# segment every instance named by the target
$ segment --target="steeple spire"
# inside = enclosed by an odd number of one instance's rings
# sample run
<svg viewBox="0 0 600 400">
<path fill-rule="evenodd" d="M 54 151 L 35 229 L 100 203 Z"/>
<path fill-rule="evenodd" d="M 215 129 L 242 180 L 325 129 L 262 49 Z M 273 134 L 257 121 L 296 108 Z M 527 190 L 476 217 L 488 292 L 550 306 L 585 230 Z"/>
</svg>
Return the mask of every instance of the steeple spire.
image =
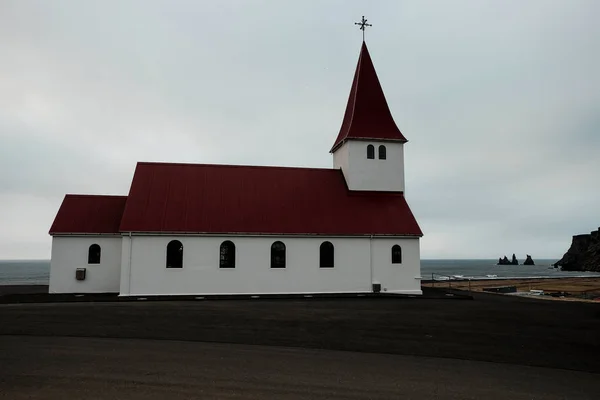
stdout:
<svg viewBox="0 0 600 400">
<path fill-rule="evenodd" d="M 390 111 L 365 42 L 363 41 L 342 125 L 338 135 L 330 152 L 333 152 L 348 139 L 397 141 L 403 143 L 407 141 L 396 125 Z"/>
</svg>

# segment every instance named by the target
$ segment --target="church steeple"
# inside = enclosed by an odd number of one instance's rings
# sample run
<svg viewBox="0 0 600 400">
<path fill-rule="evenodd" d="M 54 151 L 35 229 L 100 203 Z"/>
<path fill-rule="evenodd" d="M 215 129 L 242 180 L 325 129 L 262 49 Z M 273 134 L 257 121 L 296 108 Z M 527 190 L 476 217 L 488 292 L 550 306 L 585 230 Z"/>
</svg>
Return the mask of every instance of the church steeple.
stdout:
<svg viewBox="0 0 600 400">
<path fill-rule="evenodd" d="M 396 125 L 390 111 L 365 42 L 363 41 L 342 125 L 338 135 L 330 151 L 333 154 L 347 139 L 367 140 L 380 140 L 404 143 L 408 142 Z"/>
<path fill-rule="evenodd" d="M 366 45 L 363 41 L 342 125 L 334 144 L 330 151 L 333 155 L 333 167 L 342 170 L 348 189 L 352 191 L 367 191 L 404 192 L 404 145 L 407 141 L 396 125 L 393 119 Z M 367 26 L 361 23 L 361 27 Z"/>
</svg>

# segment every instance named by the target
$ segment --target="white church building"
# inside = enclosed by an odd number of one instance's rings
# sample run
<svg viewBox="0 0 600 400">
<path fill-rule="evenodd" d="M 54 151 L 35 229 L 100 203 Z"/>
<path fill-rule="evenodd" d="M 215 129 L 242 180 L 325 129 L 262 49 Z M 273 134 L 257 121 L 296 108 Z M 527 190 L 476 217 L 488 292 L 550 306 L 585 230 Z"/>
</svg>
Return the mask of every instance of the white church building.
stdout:
<svg viewBox="0 0 600 400">
<path fill-rule="evenodd" d="M 50 229 L 52 248 L 49 293 L 118 293 L 122 296 L 357 293 L 382 292 L 417 295 L 422 294 L 420 280 L 420 239 L 422 232 L 405 199 L 404 146 L 407 141 L 394 122 L 367 48 L 363 41 L 341 129 L 330 151 L 333 156 L 333 169 L 138 162 L 128 196 L 114 196 L 66 194 Z"/>
</svg>

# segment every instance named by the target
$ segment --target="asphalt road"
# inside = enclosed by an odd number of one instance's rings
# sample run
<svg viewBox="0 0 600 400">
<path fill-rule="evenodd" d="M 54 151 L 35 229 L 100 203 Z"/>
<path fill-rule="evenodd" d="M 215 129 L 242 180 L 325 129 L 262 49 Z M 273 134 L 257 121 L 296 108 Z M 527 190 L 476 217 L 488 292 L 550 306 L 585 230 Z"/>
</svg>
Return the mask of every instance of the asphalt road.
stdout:
<svg viewBox="0 0 600 400">
<path fill-rule="evenodd" d="M 597 399 L 600 392 L 600 376 L 591 373 L 473 361 L 394 355 L 277 347 L 154 340 L 44 337 L 0 336 L 0 398 L 13 400 L 28 399 L 266 399 L 539 399 Z"/>
</svg>

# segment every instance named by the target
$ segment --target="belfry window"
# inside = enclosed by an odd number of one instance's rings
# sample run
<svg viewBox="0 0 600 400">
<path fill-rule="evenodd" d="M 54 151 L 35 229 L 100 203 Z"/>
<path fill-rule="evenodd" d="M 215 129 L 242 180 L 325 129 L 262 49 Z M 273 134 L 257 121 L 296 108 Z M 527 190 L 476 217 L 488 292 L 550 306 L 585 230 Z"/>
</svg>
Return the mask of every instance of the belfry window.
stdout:
<svg viewBox="0 0 600 400">
<path fill-rule="evenodd" d="M 385 160 L 386 158 L 386 148 L 384 145 L 380 145 L 378 149 L 378 156 L 380 160 Z"/>
<path fill-rule="evenodd" d="M 166 263 L 166 268 L 183 268 L 183 246 L 181 242 L 177 240 L 174 240 L 169 242 L 167 246 Z"/>
<path fill-rule="evenodd" d="M 88 264 L 100 264 L 101 256 L 101 247 L 97 244 L 93 244 L 89 247 L 88 252 Z"/>
<path fill-rule="evenodd" d="M 400 246 L 398 245 L 394 245 L 391 250 L 391 256 L 393 265 L 394 264 L 398 264 L 402 263 L 402 250 Z"/>
<path fill-rule="evenodd" d="M 286 248 L 285 244 L 280 241 L 277 241 L 272 244 L 271 249 L 271 268 L 286 268 Z"/>
<path fill-rule="evenodd" d="M 220 253 L 219 268 L 235 268 L 235 246 L 233 242 L 229 241 L 224 241 L 220 247 Z"/>
<path fill-rule="evenodd" d="M 374 159 L 375 157 L 375 149 L 373 145 L 369 144 L 367 147 L 367 159 Z"/>
</svg>

